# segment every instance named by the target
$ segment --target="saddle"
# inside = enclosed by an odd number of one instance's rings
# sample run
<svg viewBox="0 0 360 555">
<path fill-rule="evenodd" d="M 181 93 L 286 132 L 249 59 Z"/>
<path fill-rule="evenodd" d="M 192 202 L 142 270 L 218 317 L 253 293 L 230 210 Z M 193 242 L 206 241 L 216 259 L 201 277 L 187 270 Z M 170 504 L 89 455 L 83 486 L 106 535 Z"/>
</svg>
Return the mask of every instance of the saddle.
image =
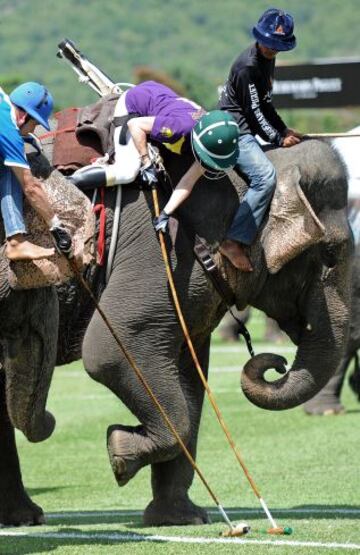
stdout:
<svg viewBox="0 0 360 555">
<path fill-rule="evenodd" d="M 82 108 L 67 108 L 55 114 L 56 123 L 56 130 L 41 138 L 53 137 L 54 145 L 52 165 L 65 175 L 69 175 L 78 169 L 88 165 L 106 153 L 112 154 L 114 150 L 113 142 L 114 124 L 113 114 L 120 95 L 110 94 L 105 96 L 95 103 Z"/>
</svg>

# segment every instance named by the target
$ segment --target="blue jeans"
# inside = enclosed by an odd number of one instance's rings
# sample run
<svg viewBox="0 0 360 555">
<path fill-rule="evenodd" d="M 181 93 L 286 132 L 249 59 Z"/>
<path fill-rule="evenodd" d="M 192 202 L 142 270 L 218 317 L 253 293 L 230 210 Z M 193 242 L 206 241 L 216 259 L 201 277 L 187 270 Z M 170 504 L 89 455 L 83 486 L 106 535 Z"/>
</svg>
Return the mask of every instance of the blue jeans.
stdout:
<svg viewBox="0 0 360 555">
<path fill-rule="evenodd" d="M 274 166 L 265 155 L 256 139 L 250 133 L 239 137 L 239 153 L 237 164 L 243 174 L 245 174 L 249 180 L 249 187 L 239 206 L 232 223 L 227 233 L 226 238 L 240 242 L 246 245 L 250 245 L 254 240 L 261 224 L 272 197 L 276 184 L 276 174 Z"/>
<path fill-rule="evenodd" d="M 6 236 L 7 238 L 19 233 L 24 234 L 26 233 L 25 223 L 23 216 L 23 194 L 21 186 L 11 169 L 0 162 L 0 200 L 1 212 L 4 224 Z"/>
</svg>

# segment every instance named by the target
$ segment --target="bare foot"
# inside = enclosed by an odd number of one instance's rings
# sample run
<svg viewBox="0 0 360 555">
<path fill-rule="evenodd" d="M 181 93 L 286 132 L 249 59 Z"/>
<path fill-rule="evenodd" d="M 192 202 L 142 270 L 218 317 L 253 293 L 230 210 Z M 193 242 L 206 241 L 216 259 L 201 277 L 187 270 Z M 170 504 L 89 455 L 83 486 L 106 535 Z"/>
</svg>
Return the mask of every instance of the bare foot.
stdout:
<svg viewBox="0 0 360 555">
<path fill-rule="evenodd" d="M 8 239 L 5 251 L 5 254 L 8 259 L 13 261 L 22 260 L 34 260 L 47 258 L 52 256 L 56 253 L 54 248 L 44 248 L 34 244 L 27 240 L 21 235 Z"/>
<path fill-rule="evenodd" d="M 221 244 L 219 249 L 222 255 L 226 257 L 236 268 L 244 272 L 252 272 L 253 268 L 249 259 L 245 252 L 244 247 L 241 243 L 231 240 L 224 240 Z"/>
</svg>

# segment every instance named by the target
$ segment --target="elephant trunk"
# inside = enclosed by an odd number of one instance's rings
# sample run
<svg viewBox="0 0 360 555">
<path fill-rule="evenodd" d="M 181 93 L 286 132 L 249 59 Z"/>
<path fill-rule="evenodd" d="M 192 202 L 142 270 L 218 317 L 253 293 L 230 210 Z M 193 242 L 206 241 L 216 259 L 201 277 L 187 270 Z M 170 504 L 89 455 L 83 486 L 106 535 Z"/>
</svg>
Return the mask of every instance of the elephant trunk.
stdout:
<svg viewBox="0 0 360 555">
<path fill-rule="evenodd" d="M 6 399 L 9 416 L 13 426 L 22 431 L 30 442 L 39 442 L 45 440 L 51 435 L 55 427 L 55 419 L 52 414 L 45 410 L 48 393 L 56 358 L 56 347 L 58 323 L 58 306 L 55 292 L 48 288 L 40 290 L 34 290 L 31 294 L 31 314 L 24 321 L 18 332 L 12 335 L 8 334 L 5 341 L 4 358 L 6 377 Z"/>
<path fill-rule="evenodd" d="M 259 407 L 270 410 L 282 410 L 292 408 L 304 403 L 320 391 L 335 372 L 343 354 L 347 338 L 349 322 L 349 294 L 350 290 L 349 253 L 349 245 L 347 242 L 342 249 L 342 255 L 338 260 L 338 264 L 332 268 L 324 266 L 321 273 L 313 282 L 306 298 L 305 316 L 306 322 L 300 336 L 299 345 L 293 365 L 287 373 L 285 367 L 286 361 L 280 356 L 269 354 L 261 354 L 253 358 L 245 365 L 241 380 L 242 389 L 249 400 Z M 285 376 L 275 381 L 269 382 L 264 379 L 264 374 L 269 368 L 274 368 Z"/>
</svg>

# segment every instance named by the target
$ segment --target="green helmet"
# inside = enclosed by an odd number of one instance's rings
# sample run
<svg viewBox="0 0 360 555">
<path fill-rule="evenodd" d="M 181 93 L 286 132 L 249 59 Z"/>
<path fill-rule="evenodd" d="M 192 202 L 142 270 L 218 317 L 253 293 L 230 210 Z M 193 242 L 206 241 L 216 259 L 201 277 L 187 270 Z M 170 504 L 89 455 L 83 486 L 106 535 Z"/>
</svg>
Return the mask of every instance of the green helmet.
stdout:
<svg viewBox="0 0 360 555">
<path fill-rule="evenodd" d="M 214 110 L 203 115 L 193 129 L 191 135 L 192 147 L 196 158 L 208 167 L 217 171 L 221 171 L 232 168 L 236 163 L 238 156 L 238 139 L 240 134 L 238 125 L 230 113 L 220 110 Z"/>
</svg>

